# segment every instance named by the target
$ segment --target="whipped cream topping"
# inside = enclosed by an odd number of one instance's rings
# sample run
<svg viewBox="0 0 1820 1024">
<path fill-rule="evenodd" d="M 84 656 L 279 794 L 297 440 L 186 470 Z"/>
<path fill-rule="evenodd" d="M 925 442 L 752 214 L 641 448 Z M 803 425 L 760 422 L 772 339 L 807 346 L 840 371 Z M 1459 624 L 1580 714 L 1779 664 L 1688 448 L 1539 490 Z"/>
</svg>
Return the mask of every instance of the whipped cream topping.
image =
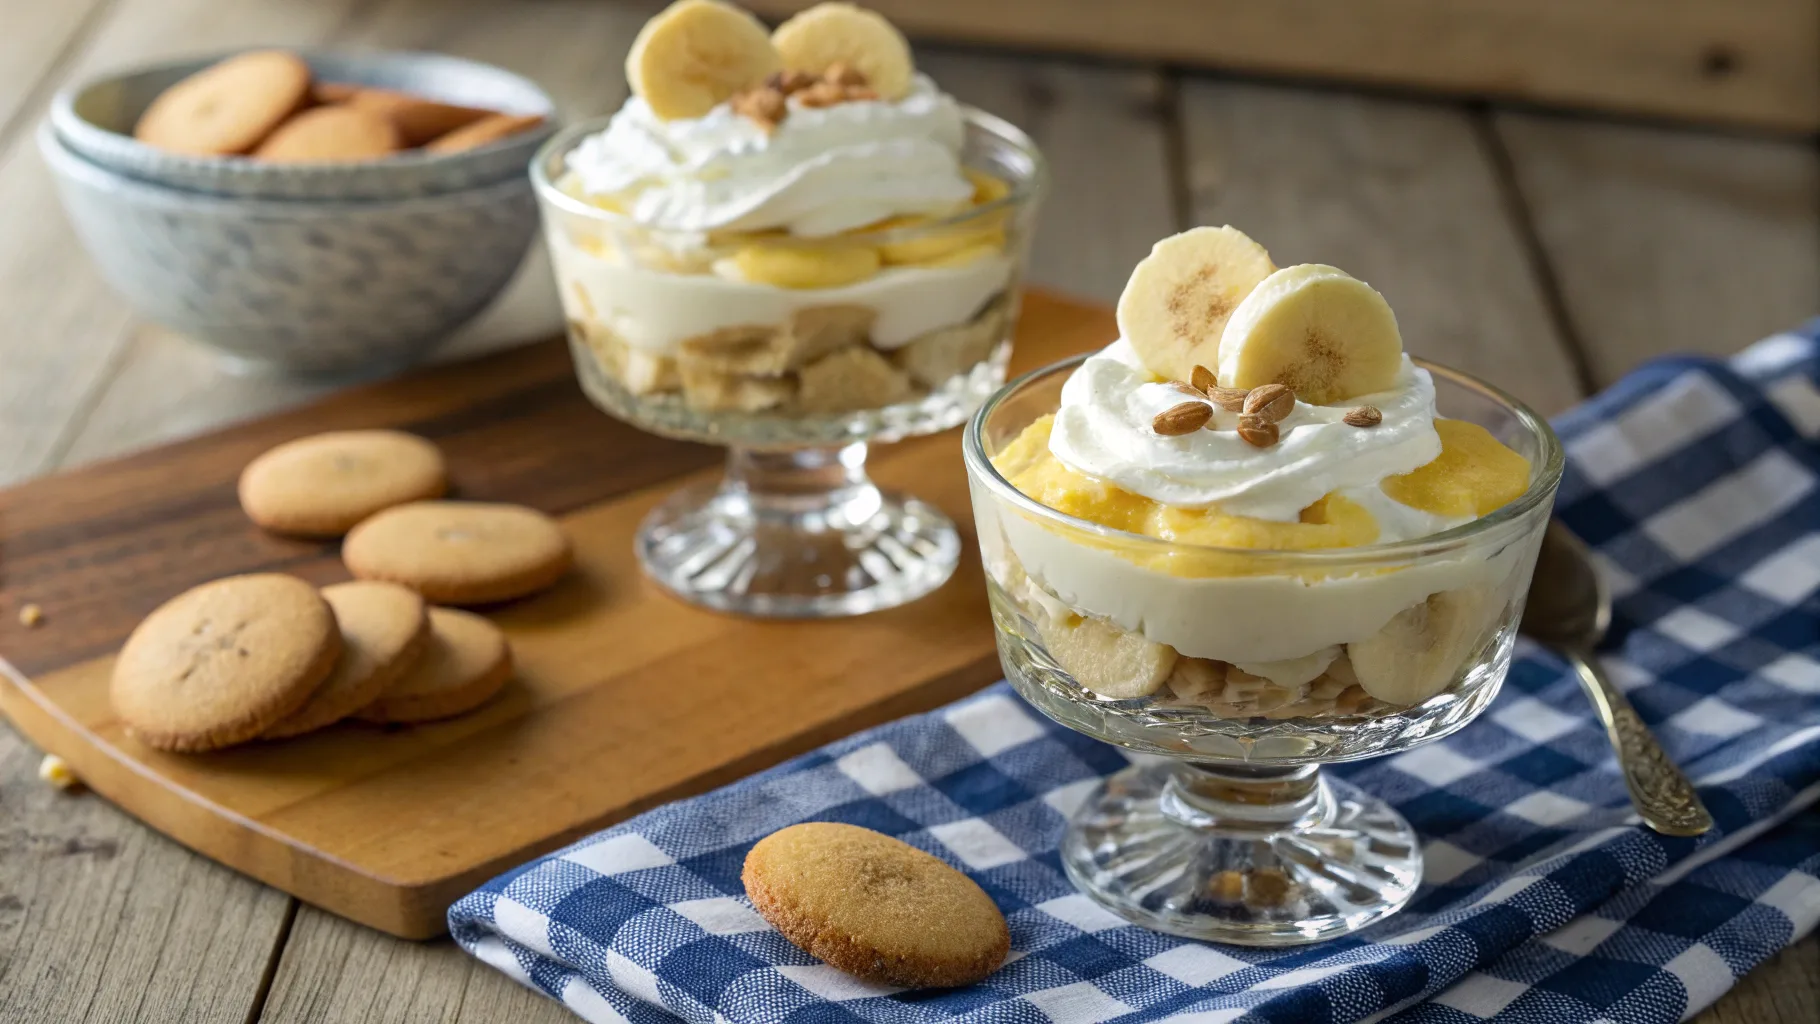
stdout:
<svg viewBox="0 0 1820 1024">
<path fill-rule="evenodd" d="M 1256 448 L 1236 435 L 1238 415 L 1215 406 L 1209 427 L 1179 436 L 1162 436 L 1151 428 L 1155 415 L 1190 398 L 1153 378 L 1130 345 L 1121 339 L 1087 359 L 1064 385 L 1050 440 L 1050 451 L 1066 466 L 1168 506 L 1219 509 L 1225 513 L 1286 522 L 1333 490 L 1363 505 L 1380 524 L 1380 543 L 1425 536 L 1466 522 L 1420 511 L 1391 500 L 1378 486 L 1384 478 L 1416 469 L 1440 455 L 1433 378 L 1405 357 L 1395 388 L 1334 407 L 1299 403 L 1279 424 L 1280 440 L 1269 448 Z M 1348 410 L 1363 404 L 1375 405 L 1384 416 L 1379 426 L 1361 429 L 1341 422 Z"/>
<path fill-rule="evenodd" d="M 961 170 L 963 120 L 957 102 L 920 73 L 906 96 L 896 101 L 858 101 L 811 109 L 791 97 L 786 118 L 771 134 L 724 102 L 700 118 L 664 121 L 636 96 L 628 100 L 603 131 L 580 142 L 565 159 L 572 180 L 585 195 L 621 197 L 631 218 L 646 226 L 684 231 L 784 229 L 801 237 L 824 237 L 898 215 L 949 213 L 970 199 L 973 187 Z"/>
</svg>

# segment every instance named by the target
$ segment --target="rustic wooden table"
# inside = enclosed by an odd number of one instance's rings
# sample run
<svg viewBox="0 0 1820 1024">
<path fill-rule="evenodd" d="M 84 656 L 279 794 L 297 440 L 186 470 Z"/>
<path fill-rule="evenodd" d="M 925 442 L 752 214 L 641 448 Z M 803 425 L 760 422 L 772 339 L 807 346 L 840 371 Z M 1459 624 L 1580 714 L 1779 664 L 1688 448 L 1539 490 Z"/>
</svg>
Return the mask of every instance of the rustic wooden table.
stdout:
<svg viewBox="0 0 1820 1024">
<path fill-rule="evenodd" d="M 1487 376 L 1547 412 L 1558 411 L 1652 355 L 1681 349 L 1723 354 L 1820 311 L 1820 158 L 1813 141 L 1742 136 L 1126 66 L 924 49 L 921 63 L 953 92 L 1028 129 L 1051 157 L 1055 177 L 1030 275 L 1038 283 L 1110 301 L 1153 240 L 1190 224 L 1235 222 L 1267 243 L 1279 260 L 1333 262 L 1371 281 L 1390 297 L 1412 350 Z M 502 64 L 539 78 L 571 117 L 612 110 L 624 97 L 620 55 L 656 3 L 481 0 L 0 0 L 0 445 L 0 484 L 184 435 L 311 397 L 319 387 L 223 373 L 204 352 L 139 319 L 101 282 L 65 222 L 31 138 L 52 93 L 67 81 L 169 55 L 272 43 L 437 49 Z M 574 1018 L 447 943 L 402 943 L 320 912 L 188 852 L 93 797 L 58 793 L 34 778 L 39 754 L 0 723 L 0 1020 L 25 1022 L 564 1021 Z M 1811 937 L 1763 966 L 1699 1020 L 1771 1024 L 1820 1021 L 1820 938 Z M 556 323 L 546 264 L 534 257 L 507 298 L 451 347 L 465 353 L 551 332 Z"/>
</svg>

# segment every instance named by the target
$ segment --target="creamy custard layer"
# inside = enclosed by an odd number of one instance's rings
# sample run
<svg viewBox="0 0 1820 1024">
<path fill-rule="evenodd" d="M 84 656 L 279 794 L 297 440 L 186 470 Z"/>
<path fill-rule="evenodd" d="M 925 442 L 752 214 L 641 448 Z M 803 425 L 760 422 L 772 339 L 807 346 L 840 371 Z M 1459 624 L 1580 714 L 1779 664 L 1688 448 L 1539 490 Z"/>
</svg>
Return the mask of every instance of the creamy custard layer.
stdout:
<svg viewBox="0 0 1820 1024">
<path fill-rule="evenodd" d="M 1000 569 L 1015 565 L 1065 605 L 1193 657 L 1244 663 L 1285 662 L 1373 636 L 1400 612 L 1440 592 L 1474 588 L 1486 595 L 1489 607 L 1502 606 L 1516 566 L 1528 555 L 1522 544 L 1488 544 L 1441 559 L 1374 570 L 1366 564 L 1321 571 L 1289 570 L 1263 559 L 1232 552 L 1118 542 L 1065 532 L 983 495 L 975 502 L 982 523 L 996 522 L 998 530 L 981 529 L 981 541 L 988 565 Z M 1441 454 L 1411 472 L 1387 477 L 1377 486 L 1324 495 L 1289 522 L 1234 515 L 1217 508 L 1172 507 L 1070 468 L 1050 450 L 1051 416 L 1038 419 L 992 460 L 1011 485 L 1045 506 L 1096 524 L 1185 546 L 1272 551 L 1341 550 L 1380 542 L 1383 522 L 1403 519 L 1400 532 L 1421 521 L 1456 525 L 1489 513 L 1520 496 L 1529 486 L 1530 464 L 1474 423 L 1437 418 Z"/>
</svg>

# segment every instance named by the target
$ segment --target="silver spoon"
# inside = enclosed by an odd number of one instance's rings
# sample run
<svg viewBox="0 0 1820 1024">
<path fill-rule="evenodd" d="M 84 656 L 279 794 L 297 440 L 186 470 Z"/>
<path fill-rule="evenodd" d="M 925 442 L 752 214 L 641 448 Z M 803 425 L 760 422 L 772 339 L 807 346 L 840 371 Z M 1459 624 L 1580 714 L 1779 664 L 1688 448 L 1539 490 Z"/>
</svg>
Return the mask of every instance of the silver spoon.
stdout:
<svg viewBox="0 0 1820 1024">
<path fill-rule="evenodd" d="M 1608 629 L 1611 615 L 1610 589 L 1598 575 L 1587 547 L 1558 521 L 1549 522 L 1521 621 L 1521 632 L 1556 649 L 1571 662 L 1608 735 L 1624 775 L 1633 804 L 1647 826 L 1666 835 L 1695 836 L 1712 829 L 1714 822 L 1689 780 L 1669 758 L 1634 709 L 1592 655 Z"/>
</svg>

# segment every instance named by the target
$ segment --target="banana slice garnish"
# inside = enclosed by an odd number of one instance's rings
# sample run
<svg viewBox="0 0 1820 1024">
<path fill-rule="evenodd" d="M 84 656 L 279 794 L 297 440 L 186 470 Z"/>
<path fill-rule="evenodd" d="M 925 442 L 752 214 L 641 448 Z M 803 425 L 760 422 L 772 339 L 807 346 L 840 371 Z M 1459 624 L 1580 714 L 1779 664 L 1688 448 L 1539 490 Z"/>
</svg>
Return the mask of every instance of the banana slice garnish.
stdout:
<svg viewBox="0 0 1820 1024">
<path fill-rule="evenodd" d="M 1122 335 L 1151 372 L 1168 379 L 1188 381 L 1196 364 L 1212 368 L 1218 361 L 1222 336 L 1229 318 L 1256 286 L 1277 269 L 1264 248 L 1236 228 L 1198 227 L 1157 242 L 1148 256 L 1137 264 L 1118 302 L 1117 321 Z"/>
<path fill-rule="evenodd" d="M 1403 346 L 1395 317 L 1383 296 L 1365 283 L 1331 266 L 1307 264 L 1284 268 L 1269 275 L 1244 297 L 1225 325 L 1216 368 L 1220 384 L 1241 390 L 1278 382 L 1293 389 L 1298 400 L 1321 406 L 1393 389 L 1401 369 Z"/>
<path fill-rule="evenodd" d="M 770 37 L 788 69 L 819 76 L 838 63 L 862 73 L 867 86 L 883 100 L 898 100 L 909 92 L 915 71 L 908 42 L 892 24 L 877 13 L 842 2 L 826 2 L 810 8 L 782 23 Z"/>
<path fill-rule="evenodd" d="M 748 12 L 719 0 L 679 0 L 647 22 L 635 40 L 627 59 L 626 70 L 629 84 L 659 118 L 670 120 L 700 117 L 741 90 L 764 81 L 767 76 L 783 68 L 783 59 L 762 24 Z"/>
</svg>

